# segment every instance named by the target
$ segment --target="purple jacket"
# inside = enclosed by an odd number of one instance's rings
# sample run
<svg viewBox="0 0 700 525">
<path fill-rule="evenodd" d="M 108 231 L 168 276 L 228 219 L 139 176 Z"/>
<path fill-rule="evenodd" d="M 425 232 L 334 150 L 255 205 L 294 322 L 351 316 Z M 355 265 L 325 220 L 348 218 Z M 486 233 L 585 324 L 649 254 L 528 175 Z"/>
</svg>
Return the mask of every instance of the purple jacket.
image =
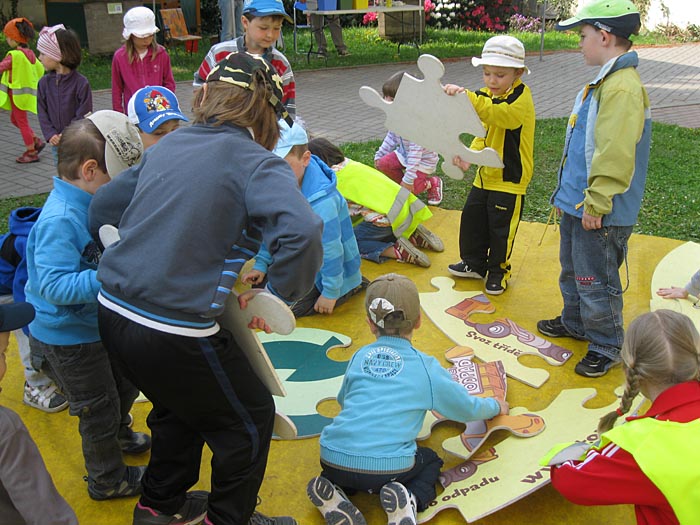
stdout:
<svg viewBox="0 0 700 525">
<path fill-rule="evenodd" d="M 158 45 L 158 49 L 155 59 L 152 59 L 150 50 L 143 60 L 138 57 L 129 65 L 128 54 L 125 46 L 120 47 L 115 53 L 112 62 L 112 109 L 126 114 L 129 100 L 136 91 L 147 86 L 163 86 L 175 92 L 176 88 L 168 53 L 163 46 Z"/>
<path fill-rule="evenodd" d="M 50 71 L 39 80 L 37 101 L 38 117 L 42 132 L 47 141 L 55 135 L 60 135 L 72 121 L 81 119 L 93 110 L 91 89 L 88 80 L 75 70 L 65 75 L 58 74 L 54 71 Z"/>
</svg>

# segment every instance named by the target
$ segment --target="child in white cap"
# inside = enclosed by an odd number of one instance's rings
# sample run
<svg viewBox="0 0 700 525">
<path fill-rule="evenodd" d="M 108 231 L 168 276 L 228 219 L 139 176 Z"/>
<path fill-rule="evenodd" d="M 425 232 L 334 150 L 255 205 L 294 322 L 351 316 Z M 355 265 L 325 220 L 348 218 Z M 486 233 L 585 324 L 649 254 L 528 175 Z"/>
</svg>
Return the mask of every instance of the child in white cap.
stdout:
<svg viewBox="0 0 700 525">
<path fill-rule="evenodd" d="M 171 67 L 170 59 L 165 48 L 156 42 L 155 35 L 159 30 L 155 22 L 155 15 L 148 7 L 138 6 L 128 10 L 123 19 L 124 27 L 122 34 L 125 42 L 115 53 L 112 62 L 112 109 L 126 114 L 128 101 L 137 90 L 148 85 L 163 86 L 174 92 L 176 88 Z"/>
<path fill-rule="evenodd" d="M 416 525 L 416 511 L 423 511 L 436 496 L 435 487 L 443 462 L 431 448 L 417 446 L 416 439 L 427 410 L 434 410 L 451 420 L 464 422 L 491 418 L 509 411 L 508 403 L 494 398 L 481 398 L 470 395 L 436 359 L 412 346 L 413 331 L 421 326 L 420 299 L 416 285 L 406 276 L 391 273 L 377 278 L 367 288 L 365 302 L 367 322 L 376 341 L 359 349 L 349 362 L 337 400 L 341 407 L 340 412 L 322 432 L 320 442 L 321 475 L 312 479 L 307 486 L 307 495 L 323 516 L 327 524 L 366 525 L 365 518 L 346 496 L 357 491 L 378 493 L 390 525 Z"/>
<path fill-rule="evenodd" d="M 451 274 L 461 277 L 486 280 L 485 292 L 494 295 L 503 294 L 511 273 L 510 257 L 523 209 L 525 192 L 533 174 L 533 162 L 535 111 L 530 89 L 521 80 L 522 75 L 529 71 L 525 64 L 525 48 L 518 39 L 504 34 L 489 38 L 484 45 L 481 58 L 472 57 L 472 65 L 482 67 L 485 87 L 475 93 L 459 86 L 448 84 L 444 88 L 448 95 L 467 95 L 487 129 L 485 138 L 476 137 L 470 147 L 479 150 L 489 147 L 497 150 L 504 164 L 503 168 L 479 166 L 472 187 L 462 211 L 459 236 L 460 261 L 447 267 Z M 470 168 L 470 164 L 457 157 L 452 161 L 464 170 Z"/>
</svg>

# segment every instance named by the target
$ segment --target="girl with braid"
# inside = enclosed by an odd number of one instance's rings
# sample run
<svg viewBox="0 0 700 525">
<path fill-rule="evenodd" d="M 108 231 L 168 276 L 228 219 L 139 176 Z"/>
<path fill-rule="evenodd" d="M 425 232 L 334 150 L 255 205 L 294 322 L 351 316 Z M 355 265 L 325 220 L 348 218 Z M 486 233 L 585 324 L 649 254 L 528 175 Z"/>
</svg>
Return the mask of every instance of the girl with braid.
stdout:
<svg viewBox="0 0 700 525">
<path fill-rule="evenodd" d="M 567 450 L 575 450 L 573 446 L 567 449 L 557 448 L 555 457 L 550 460 L 552 485 L 570 501 L 584 505 L 634 504 L 638 525 L 686 525 L 700 523 L 700 449 L 697 445 L 700 438 L 700 336 L 692 321 L 685 314 L 663 309 L 641 315 L 632 322 L 626 334 L 621 354 L 627 384 L 619 408 L 601 418 L 598 429 L 601 441 L 577 459 L 567 459 Z M 642 416 L 626 416 L 626 423 L 612 428 L 617 419 L 630 411 L 634 398 L 640 393 L 651 401 L 650 409 Z"/>
</svg>

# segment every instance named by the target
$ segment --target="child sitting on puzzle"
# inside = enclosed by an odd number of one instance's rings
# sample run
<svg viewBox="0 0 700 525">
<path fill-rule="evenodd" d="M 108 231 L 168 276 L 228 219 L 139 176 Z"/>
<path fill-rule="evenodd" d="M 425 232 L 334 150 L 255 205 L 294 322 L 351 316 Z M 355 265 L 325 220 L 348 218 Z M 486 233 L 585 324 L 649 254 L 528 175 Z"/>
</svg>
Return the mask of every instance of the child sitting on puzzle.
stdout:
<svg viewBox="0 0 700 525">
<path fill-rule="evenodd" d="M 428 199 L 428 204 L 437 206 L 442 202 L 443 194 L 443 182 L 435 173 L 439 155 L 433 151 L 428 150 L 420 145 L 405 139 L 389 130 L 380 147 L 375 154 L 374 161 L 377 169 L 416 195 L 427 191 Z M 391 76 L 382 86 L 382 92 L 384 99 L 390 102 L 394 100 L 405 72 L 401 71 Z"/>
<path fill-rule="evenodd" d="M 638 525 L 654 524 L 659 525 L 695 524 L 700 522 L 700 495 L 697 469 L 700 459 L 697 439 L 700 432 L 700 336 L 692 321 L 682 313 L 661 309 L 640 316 L 631 323 L 625 335 L 621 356 L 627 385 L 618 409 L 601 418 L 599 425 L 600 441 L 581 456 L 579 452 L 571 453 L 579 447 L 557 447 L 542 461 L 553 466 L 550 472 L 553 487 L 572 502 L 583 505 L 607 505 L 634 504 Z M 626 416 L 626 423 L 613 428 L 615 421 L 630 411 L 633 401 L 640 392 L 653 403 L 643 416 Z"/>
<path fill-rule="evenodd" d="M 346 493 L 361 491 L 379 493 L 382 506 L 387 514 L 389 525 L 410 525 L 416 523 L 416 512 L 424 510 L 436 495 L 436 484 L 443 462 L 431 448 L 417 447 L 416 440 L 427 411 L 434 410 L 451 420 L 464 422 L 491 418 L 509 412 L 508 403 L 496 399 L 471 396 L 436 359 L 421 352 L 411 344 L 413 331 L 421 326 L 420 300 L 417 288 L 409 278 L 396 274 L 387 274 L 376 279 L 367 288 L 365 302 L 369 327 L 377 341 L 363 347 L 351 358 L 337 399 L 341 407 L 340 412 L 322 432 L 320 442 L 321 475 L 312 479 L 307 485 L 307 495 L 323 515 L 328 525 L 339 523 L 365 525 L 366 521 L 358 509 L 347 498 Z"/>
<path fill-rule="evenodd" d="M 361 257 L 379 263 L 392 259 L 404 263 L 409 263 L 428 268 L 431 263 L 429 257 L 419 249 L 426 248 L 440 253 L 445 249 L 442 240 L 422 223 L 432 216 L 431 212 L 418 198 L 372 167 L 346 158 L 340 148 L 323 137 L 309 140 L 309 150 L 334 170 L 338 181 L 338 189 L 347 200 Z"/>
<path fill-rule="evenodd" d="M 490 38 L 484 45 L 481 58 L 472 57 L 472 65 L 483 67 L 484 88 L 475 92 L 450 84 L 443 87 L 448 95 L 467 95 L 486 128 L 486 138 L 476 137 L 471 144 L 471 149 L 479 150 L 489 147 L 497 150 L 504 164 L 503 168 L 479 166 L 461 215 L 459 241 L 460 261 L 447 267 L 454 276 L 477 279 L 486 279 L 485 292 L 496 296 L 505 291 L 511 271 L 510 259 L 523 208 L 526 189 L 532 177 L 535 121 L 535 109 L 530 90 L 521 80 L 522 75 L 529 71 L 525 64 L 525 49 L 522 43 L 512 36 L 501 35 Z M 458 157 L 454 159 L 454 164 L 466 171 L 471 164 Z"/>
<path fill-rule="evenodd" d="M 321 160 L 309 151 L 307 133 L 299 123 L 295 123 L 290 127 L 286 122 L 280 121 L 281 135 L 273 152 L 287 161 L 296 177 L 302 193 L 309 202 L 314 213 L 323 220 L 323 264 L 315 279 L 315 285 L 305 296 L 289 305 L 295 316 L 300 317 L 316 313 L 331 314 L 335 308 L 363 289 L 367 285 L 360 272 L 360 257 L 350 218 L 346 201 L 337 189 L 335 173 Z M 253 270 L 243 276 L 242 282 L 249 284 L 262 284 L 269 267 L 274 261 L 264 244 L 256 256 Z"/>
</svg>

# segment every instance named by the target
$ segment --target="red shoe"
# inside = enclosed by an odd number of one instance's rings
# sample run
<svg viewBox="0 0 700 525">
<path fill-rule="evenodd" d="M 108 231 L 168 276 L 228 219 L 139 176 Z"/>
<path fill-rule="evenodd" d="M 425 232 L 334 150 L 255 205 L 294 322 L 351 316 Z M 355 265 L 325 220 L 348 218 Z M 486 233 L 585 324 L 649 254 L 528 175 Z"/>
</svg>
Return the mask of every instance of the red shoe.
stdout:
<svg viewBox="0 0 700 525">
<path fill-rule="evenodd" d="M 431 185 L 427 192 L 428 196 L 428 204 L 437 206 L 442 202 L 443 198 L 443 182 L 438 176 L 428 177 Z"/>
<path fill-rule="evenodd" d="M 34 139 L 34 150 L 35 148 L 37 154 L 41 152 L 45 147 L 46 146 L 46 142 L 35 136 Z"/>
<path fill-rule="evenodd" d="M 32 163 L 39 161 L 38 151 L 31 151 L 27 150 L 19 157 L 16 160 L 17 163 Z"/>
</svg>

